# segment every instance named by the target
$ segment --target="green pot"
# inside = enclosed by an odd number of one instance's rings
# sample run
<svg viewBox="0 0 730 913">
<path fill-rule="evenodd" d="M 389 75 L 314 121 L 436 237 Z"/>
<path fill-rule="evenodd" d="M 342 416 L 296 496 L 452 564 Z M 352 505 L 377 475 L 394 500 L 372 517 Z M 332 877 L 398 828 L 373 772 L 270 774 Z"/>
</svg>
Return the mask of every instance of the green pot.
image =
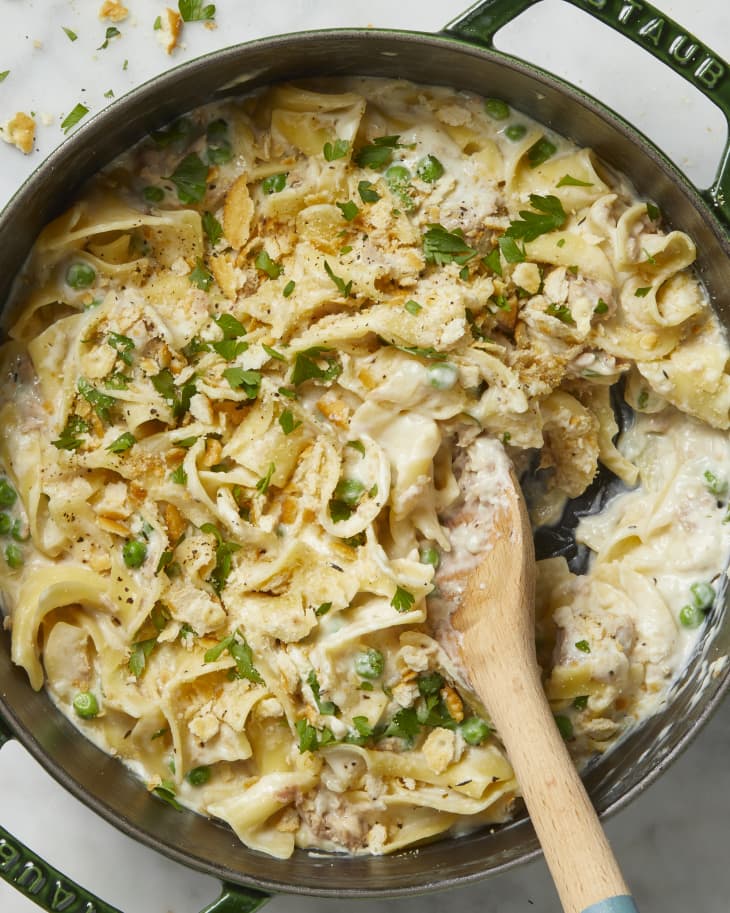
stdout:
<svg viewBox="0 0 730 913">
<path fill-rule="evenodd" d="M 313 76 L 353 74 L 398 77 L 496 96 L 584 146 L 590 145 L 606 161 L 628 175 L 658 203 L 667 221 L 687 231 L 698 245 L 698 271 L 722 320 L 730 326 L 726 289 L 730 288 L 730 166 L 728 146 L 713 188 L 700 192 L 644 137 L 605 106 L 546 72 L 493 49 L 495 31 L 532 5 L 535 0 L 484 0 L 437 35 L 373 30 L 320 31 L 281 36 L 240 45 L 194 60 L 141 86 L 92 119 L 56 150 L 21 188 L 1 215 L 0 297 L 4 302 L 39 230 L 66 206 L 85 180 L 145 134 L 197 106 L 279 80 Z M 89 742 L 57 711 L 44 692 L 32 692 L 24 672 L 11 664 L 8 633 L 0 633 L 0 741 L 16 736 L 52 776 L 86 804 L 127 834 L 184 864 L 221 879 L 224 893 L 207 911 L 238 913 L 253 910 L 275 892 L 354 898 L 410 895 L 469 883 L 527 860 L 538 851 L 535 835 L 526 817 L 493 831 L 486 830 L 385 857 L 346 857 L 297 851 L 290 860 L 278 860 L 247 849 L 235 840 L 227 826 L 186 811 L 181 813 L 155 800 L 125 767 Z M 707 663 L 730 652 L 730 624 L 724 595 L 666 709 L 651 717 L 586 772 L 585 782 L 602 816 L 623 807 L 663 771 L 696 734 L 719 703 L 730 682 L 730 665 L 714 678 L 706 674 Z M 622 3 L 617 0 L 568 0 L 644 47 L 710 97 L 730 121 L 730 70 L 722 60 L 647 3 Z M 0 875 L 47 910 L 101 912 L 113 910 L 58 873 L 0 827 Z"/>
</svg>

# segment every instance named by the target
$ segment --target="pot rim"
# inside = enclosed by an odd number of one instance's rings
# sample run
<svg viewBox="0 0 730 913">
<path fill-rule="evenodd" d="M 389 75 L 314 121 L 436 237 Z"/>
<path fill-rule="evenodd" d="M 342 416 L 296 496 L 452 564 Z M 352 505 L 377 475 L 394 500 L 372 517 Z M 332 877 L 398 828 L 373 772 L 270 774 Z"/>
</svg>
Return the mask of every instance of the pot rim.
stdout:
<svg viewBox="0 0 730 913">
<path fill-rule="evenodd" d="M 677 166 L 641 132 L 606 105 L 575 86 L 533 64 L 449 34 L 390 29 L 340 28 L 309 30 L 260 38 L 215 50 L 178 65 L 145 81 L 94 115 L 50 153 L 24 181 L 0 213 L 0 232 L 8 232 L 13 221 L 20 217 L 35 183 L 48 172 L 71 170 L 77 152 L 102 133 L 106 124 L 123 118 L 125 113 L 149 96 L 173 95 L 179 75 L 191 75 L 225 59 L 234 61 L 252 50 L 275 52 L 302 46 L 313 40 L 344 38 L 373 43 L 386 39 L 427 47 L 456 46 L 460 54 L 489 61 L 546 85 L 567 99 L 589 110 L 626 138 L 641 155 L 648 156 L 680 190 L 708 225 L 726 255 L 730 258 L 730 236 L 702 195 Z M 490 868 L 392 888 L 328 888 L 324 881 L 317 888 L 240 873 L 164 842 L 93 795 L 42 748 L 30 730 L 18 720 L 0 692 L 0 713 L 18 740 L 55 780 L 100 816 L 127 835 L 179 863 L 228 882 L 233 882 L 267 892 L 349 899 L 407 897 L 468 885 L 511 869 L 535 858 L 541 851 L 533 838 L 534 848 L 513 859 L 499 862 Z M 620 811 L 648 787 L 686 750 L 718 707 L 730 687 L 730 663 L 719 674 L 720 683 L 676 744 L 635 784 L 598 812 L 602 819 Z M 296 849 L 296 853 L 327 859 L 333 864 L 346 864 L 351 856 Z M 243 69 L 242 77 L 219 87 L 220 94 L 240 82 L 244 93 L 243 83 L 257 75 Z M 166 120 L 157 119 L 155 126 L 160 127 L 205 101 L 178 111 Z M 438 843 L 455 842 L 462 838 L 445 836 L 436 839 Z M 398 852 L 394 856 L 420 852 L 418 847 Z M 270 858 L 244 847 L 249 854 Z M 112 159 L 98 163 L 97 171 Z M 517 825 L 521 818 L 502 827 Z M 209 102 L 217 100 L 214 92 Z"/>
</svg>

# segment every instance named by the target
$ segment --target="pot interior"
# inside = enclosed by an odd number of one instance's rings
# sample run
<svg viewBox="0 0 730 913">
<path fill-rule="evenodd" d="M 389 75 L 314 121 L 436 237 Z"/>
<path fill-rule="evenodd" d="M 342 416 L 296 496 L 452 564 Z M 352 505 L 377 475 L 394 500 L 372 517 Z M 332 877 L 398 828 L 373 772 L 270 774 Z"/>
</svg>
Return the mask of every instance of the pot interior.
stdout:
<svg viewBox="0 0 730 913">
<path fill-rule="evenodd" d="M 669 222 L 687 231 L 697 244 L 699 272 L 724 323 L 730 323 L 730 306 L 719 293 L 730 286 L 730 261 L 727 238 L 686 180 L 638 135 L 582 95 L 528 66 L 447 38 L 371 30 L 302 34 L 250 43 L 191 62 L 139 88 L 96 117 L 53 154 L 11 202 L 0 220 L 3 237 L 0 297 L 7 302 L 11 284 L 40 229 L 64 208 L 86 179 L 145 134 L 201 104 L 278 80 L 340 74 L 399 77 L 498 97 L 580 144 L 590 146 L 610 165 L 628 175 L 640 193 L 657 202 Z M 227 827 L 187 811 L 180 813 L 154 798 L 123 766 L 82 737 L 42 693 L 32 693 L 24 673 L 10 663 L 8 632 L 0 634 L 0 707 L 22 741 L 48 771 L 79 798 L 130 835 L 180 861 L 224 879 L 272 890 L 342 896 L 403 895 L 464 883 L 523 860 L 538 846 L 526 818 L 492 830 L 483 830 L 386 857 L 346 857 L 300 851 L 287 861 L 277 860 L 245 848 Z M 698 729 L 719 700 L 730 679 L 727 668 L 714 672 L 709 665 L 730 652 L 730 628 L 724 591 L 722 610 L 716 608 L 693 658 L 664 708 L 588 769 L 585 781 L 600 812 L 616 809 L 657 776 Z"/>
</svg>

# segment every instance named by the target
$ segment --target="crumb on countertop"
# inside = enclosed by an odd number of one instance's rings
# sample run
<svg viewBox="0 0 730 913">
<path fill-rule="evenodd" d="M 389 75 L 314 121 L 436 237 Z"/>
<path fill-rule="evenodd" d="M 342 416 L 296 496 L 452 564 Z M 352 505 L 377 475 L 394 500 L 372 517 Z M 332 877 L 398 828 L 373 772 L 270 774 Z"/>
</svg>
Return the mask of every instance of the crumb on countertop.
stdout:
<svg viewBox="0 0 730 913">
<path fill-rule="evenodd" d="M 35 136 L 36 123 L 32 117 L 23 112 L 18 112 L 15 116 L 8 121 L 0 129 L 0 135 L 3 140 L 15 146 L 26 155 L 32 152 Z"/>
<path fill-rule="evenodd" d="M 116 24 L 126 19 L 129 13 L 128 9 L 118 0 L 104 0 L 98 15 L 100 19 L 108 19 Z"/>
<path fill-rule="evenodd" d="M 157 38 L 159 42 L 169 55 L 178 44 L 178 39 L 182 28 L 183 22 L 181 15 L 177 12 L 167 7 L 160 16 L 160 27 L 157 31 Z"/>
</svg>

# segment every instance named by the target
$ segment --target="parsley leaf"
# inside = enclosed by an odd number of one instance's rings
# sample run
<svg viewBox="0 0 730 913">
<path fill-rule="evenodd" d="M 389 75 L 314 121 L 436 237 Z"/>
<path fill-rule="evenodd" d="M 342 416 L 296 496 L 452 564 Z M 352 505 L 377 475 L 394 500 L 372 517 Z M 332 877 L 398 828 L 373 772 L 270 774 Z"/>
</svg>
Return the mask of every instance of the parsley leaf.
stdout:
<svg viewBox="0 0 730 913">
<path fill-rule="evenodd" d="M 647 215 L 651 221 L 657 222 L 661 216 L 661 212 L 658 206 L 651 202 L 646 202 L 646 209 Z"/>
<path fill-rule="evenodd" d="M 543 137 L 530 147 L 527 153 L 530 167 L 535 168 L 542 164 L 550 158 L 557 151 L 557 147 L 549 140 Z"/>
<path fill-rule="evenodd" d="M 525 261 L 526 257 L 526 253 L 524 247 L 520 248 L 514 238 L 503 235 L 498 242 L 501 253 L 507 263 L 517 263 Z"/>
<path fill-rule="evenodd" d="M 200 202 L 205 195 L 207 188 L 207 182 L 208 167 L 197 154 L 191 153 L 183 158 L 174 171 L 167 179 L 171 180 L 177 188 L 178 199 L 182 202 L 188 204 Z"/>
<path fill-rule="evenodd" d="M 411 745 L 420 731 L 420 725 L 414 708 L 409 708 L 404 708 L 395 713 L 388 725 L 385 731 L 385 736 L 394 736 L 403 739 Z"/>
<path fill-rule="evenodd" d="M 363 168 L 367 167 L 374 170 L 380 170 L 392 162 L 393 149 L 399 146 L 398 140 L 401 138 L 398 134 L 391 136 L 384 136 L 375 138 L 372 143 L 361 147 L 355 155 L 354 159 L 357 165 Z"/>
<path fill-rule="evenodd" d="M 208 20 L 214 20 L 216 10 L 215 5 L 211 4 L 204 5 L 203 0 L 179 0 L 178 5 L 178 9 L 182 18 L 186 22 Z"/>
<path fill-rule="evenodd" d="M 240 354 L 247 350 L 249 344 L 245 341 L 234 339 L 224 339 L 210 344 L 211 349 L 227 361 L 232 361 Z"/>
<path fill-rule="evenodd" d="M 395 593 L 391 601 L 391 604 L 398 612 L 403 613 L 410 611 L 415 601 L 415 597 L 407 590 L 399 586 L 397 586 Z"/>
<path fill-rule="evenodd" d="M 335 379 L 342 373 L 342 367 L 333 351 L 327 347 L 317 346 L 300 352 L 296 355 L 290 378 L 290 383 L 296 386 L 308 380 L 320 380 L 327 382 Z M 320 366 L 320 361 L 325 361 L 327 365 L 326 369 Z"/>
<path fill-rule="evenodd" d="M 500 256 L 500 249 L 495 246 L 486 257 L 482 258 L 482 263 L 493 272 L 501 277 L 503 275 Z"/>
<path fill-rule="evenodd" d="M 367 180 L 361 180 L 358 184 L 358 192 L 361 198 L 364 203 L 373 203 L 379 201 L 381 198 L 379 194 L 373 188 L 373 184 Z"/>
<path fill-rule="evenodd" d="M 505 233 L 506 237 L 522 240 L 528 242 L 535 240 L 538 236 L 562 228 L 567 220 L 567 216 L 559 199 L 553 195 L 542 196 L 537 194 L 530 194 L 530 203 L 536 211 L 523 210 L 519 212 L 521 219 L 511 222 Z"/>
<path fill-rule="evenodd" d="M 242 389 L 246 394 L 248 399 L 255 399 L 258 395 L 261 382 L 261 372 L 254 370 L 245 370 L 239 367 L 233 367 L 223 371 L 223 376 L 228 382 L 232 389 Z"/>
<path fill-rule="evenodd" d="M 575 326 L 575 321 L 569 308 L 567 305 L 560 305 L 553 303 L 549 303 L 546 309 L 546 313 L 556 318 L 565 324 Z"/>
<path fill-rule="evenodd" d="M 251 647 L 238 631 L 237 635 L 228 647 L 228 651 L 236 663 L 236 677 L 240 679 L 246 679 L 254 683 L 263 684 L 264 680 L 256 668 L 253 662 L 253 656 Z"/>
<path fill-rule="evenodd" d="M 296 284 L 294 280 L 290 280 L 285 286 L 282 292 L 284 298 L 288 298 L 293 292 L 295 288 Z"/>
<path fill-rule="evenodd" d="M 439 266 L 453 262 L 463 265 L 476 256 L 476 252 L 467 245 L 459 231 L 449 232 L 441 225 L 437 223 L 428 224 L 428 228 L 423 237 L 423 249 L 426 261 Z"/>
<path fill-rule="evenodd" d="M 111 452 L 116 453 L 124 452 L 132 447 L 137 441 L 134 435 L 130 432 L 125 432 L 109 444 L 106 449 Z"/>
<path fill-rule="evenodd" d="M 214 321 L 222 331 L 224 339 L 234 339 L 246 335 L 247 331 L 243 324 L 232 315 L 227 313 L 224 313 L 217 316 L 213 317 Z"/>
<path fill-rule="evenodd" d="M 423 306 L 411 299 L 404 304 L 406 311 L 415 317 L 423 308 Z"/>
<path fill-rule="evenodd" d="M 336 205 L 340 210 L 345 220 L 352 221 L 356 218 L 360 211 L 356 204 L 350 200 L 342 204 L 337 201 Z"/>
<path fill-rule="evenodd" d="M 343 158 L 348 154 L 350 147 L 349 141 L 341 139 L 336 139 L 334 143 L 328 142 L 324 144 L 323 151 L 324 158 L 328 161 L 332 161 L 338 159 Z"/>
<path fill-rule="evenodd" d="M 650 287 L 645 287 L 637 288 L 634 293 L 636 297 L 646 297 L 652 289 L 651 285 Z"/>
<path fill-rule="evenodd" d="M 131 353 L 135 348 L 135 342 L 129 337 L 112 331 L 107 338 L 107 342 L 118 354 L 118 356 L 126 365 L 132 365 L 132 358 Z"/>
<path fill-rule="evenodd" d="M 82 396 L 95 410 L 101 420 L 109 423 L 110 419 L 109 411 L 115 403 L 114 398 L 100 392 L 90 384 L 86 378 L 80 377 L 77 383 L 77 387 L 78 391 Z"/>
<path fill-rule="evenodd" d="M 262 343 L 262 347 L 265 352 L 272 358 L 279 361 L 286 363 L 288 359 L 284 355 L 276 350 L 270 346 L 266 344 Z"/>
<path fill-rule="evenodd" d="M 66 27 L 62 27 L 69 40 L 73 42 L 77 40 L 78 36 L 74 31 Z"/>
<path fill-rule="evenodd" d="M 138 679 L 145 669 L 147 660 L 157 644 L 157 635 L 156 637 L 140 641 L 132 644 L 132 649 L 128 663 L 128 670 Z"/>
<path fill-rule="evenodd" d="M 270 462 L 266 472 L 256 483 L 256 488 L 261 494 L 265 494 L 267 492 L 270 485 L 273 474 L 276 470 L 276 466 L 274 462 Z"/>
<path fill-rule="evenodd" d="M 593 186 L 593 183 L 580 180 L 569 174 L 565 174 L 558 182 L 555 186 L 559 188 L 566 186 L 586 187 Z"/>
<path fill-rule="evenodd" d="M 279 416 L 278 421 L 284 434 L 287 435 L 291 434 L 295 429 L 302 425 L 302 421 L 295 420 L 293 414 L 290 409 L 285 409 Z"/>
<path fill-rule="evenodd" d="M 202 226 L 211 246 L 215 246 L 222 236 L 223 230 L 221 224 L 210 212 L 205 211 L 202 217 Z"/>
<path fill-rule="evenodd" d="M 280 264 L 272 260 L 266 249 L 261 249 L 257 255 L 254 262 L 256 268 L 265 273 L 272 279 L 276 279 L 281 275 L 283 268 Z"/>
<path fill-rule="evenodd" d="M 205 266 L 201 258 L 197 258 L 195 267 L 188 275 L 189 282 L 202 290 L 207 292 L 212 284 L 214 278 L 211 272 Z"/>
<path fill-rule="evenodd" d="M 52 444 L 60 450 L 75 450 L 79 448 L 83 442 L 77 435 L 88 432 L 90 428 L 89 424 L 79 416 L 73 415 L 69 415 L 65 426 L 57 440 L 52 441 Z"/>
<path fill-rule="evenodd" d="M 307 678 L 307 683 L 312 691 L 316 704 L 321 715 L 337 715 L 340 711 L 338 706 L 333 701 L 322 701 L 320 695 L 320 687 L 315 670 L 312 669 Z"/>
<path fill-rule="evenodd" d="M 349 297 L 352 289 L 352 280 L 350 280 L 346 283 L 341 277 L 335 275 L 332 269 L 327 261 L 324 261 L 324 265 L 325 271 L 343 297 Z"/>
<path fill-rule="evenodd" d="M 72 128 L 82 120 L 89 112 L 89 108 L 79 102 L 64 119 L 61 124 L 61 128 L 65 134 L 68 134 Z"/>
<path fill-rule="evenodd" d="M 150 378 L 154 388 L 166 401 L 172 410 L 173 416 L 178 420 L 189 410 L 191 397 L 196 393 L 195 376 L 190 379 L 180 388 L 176 387 L 173 375 L 168 368 L 165 368 Z"/>
</svg>

